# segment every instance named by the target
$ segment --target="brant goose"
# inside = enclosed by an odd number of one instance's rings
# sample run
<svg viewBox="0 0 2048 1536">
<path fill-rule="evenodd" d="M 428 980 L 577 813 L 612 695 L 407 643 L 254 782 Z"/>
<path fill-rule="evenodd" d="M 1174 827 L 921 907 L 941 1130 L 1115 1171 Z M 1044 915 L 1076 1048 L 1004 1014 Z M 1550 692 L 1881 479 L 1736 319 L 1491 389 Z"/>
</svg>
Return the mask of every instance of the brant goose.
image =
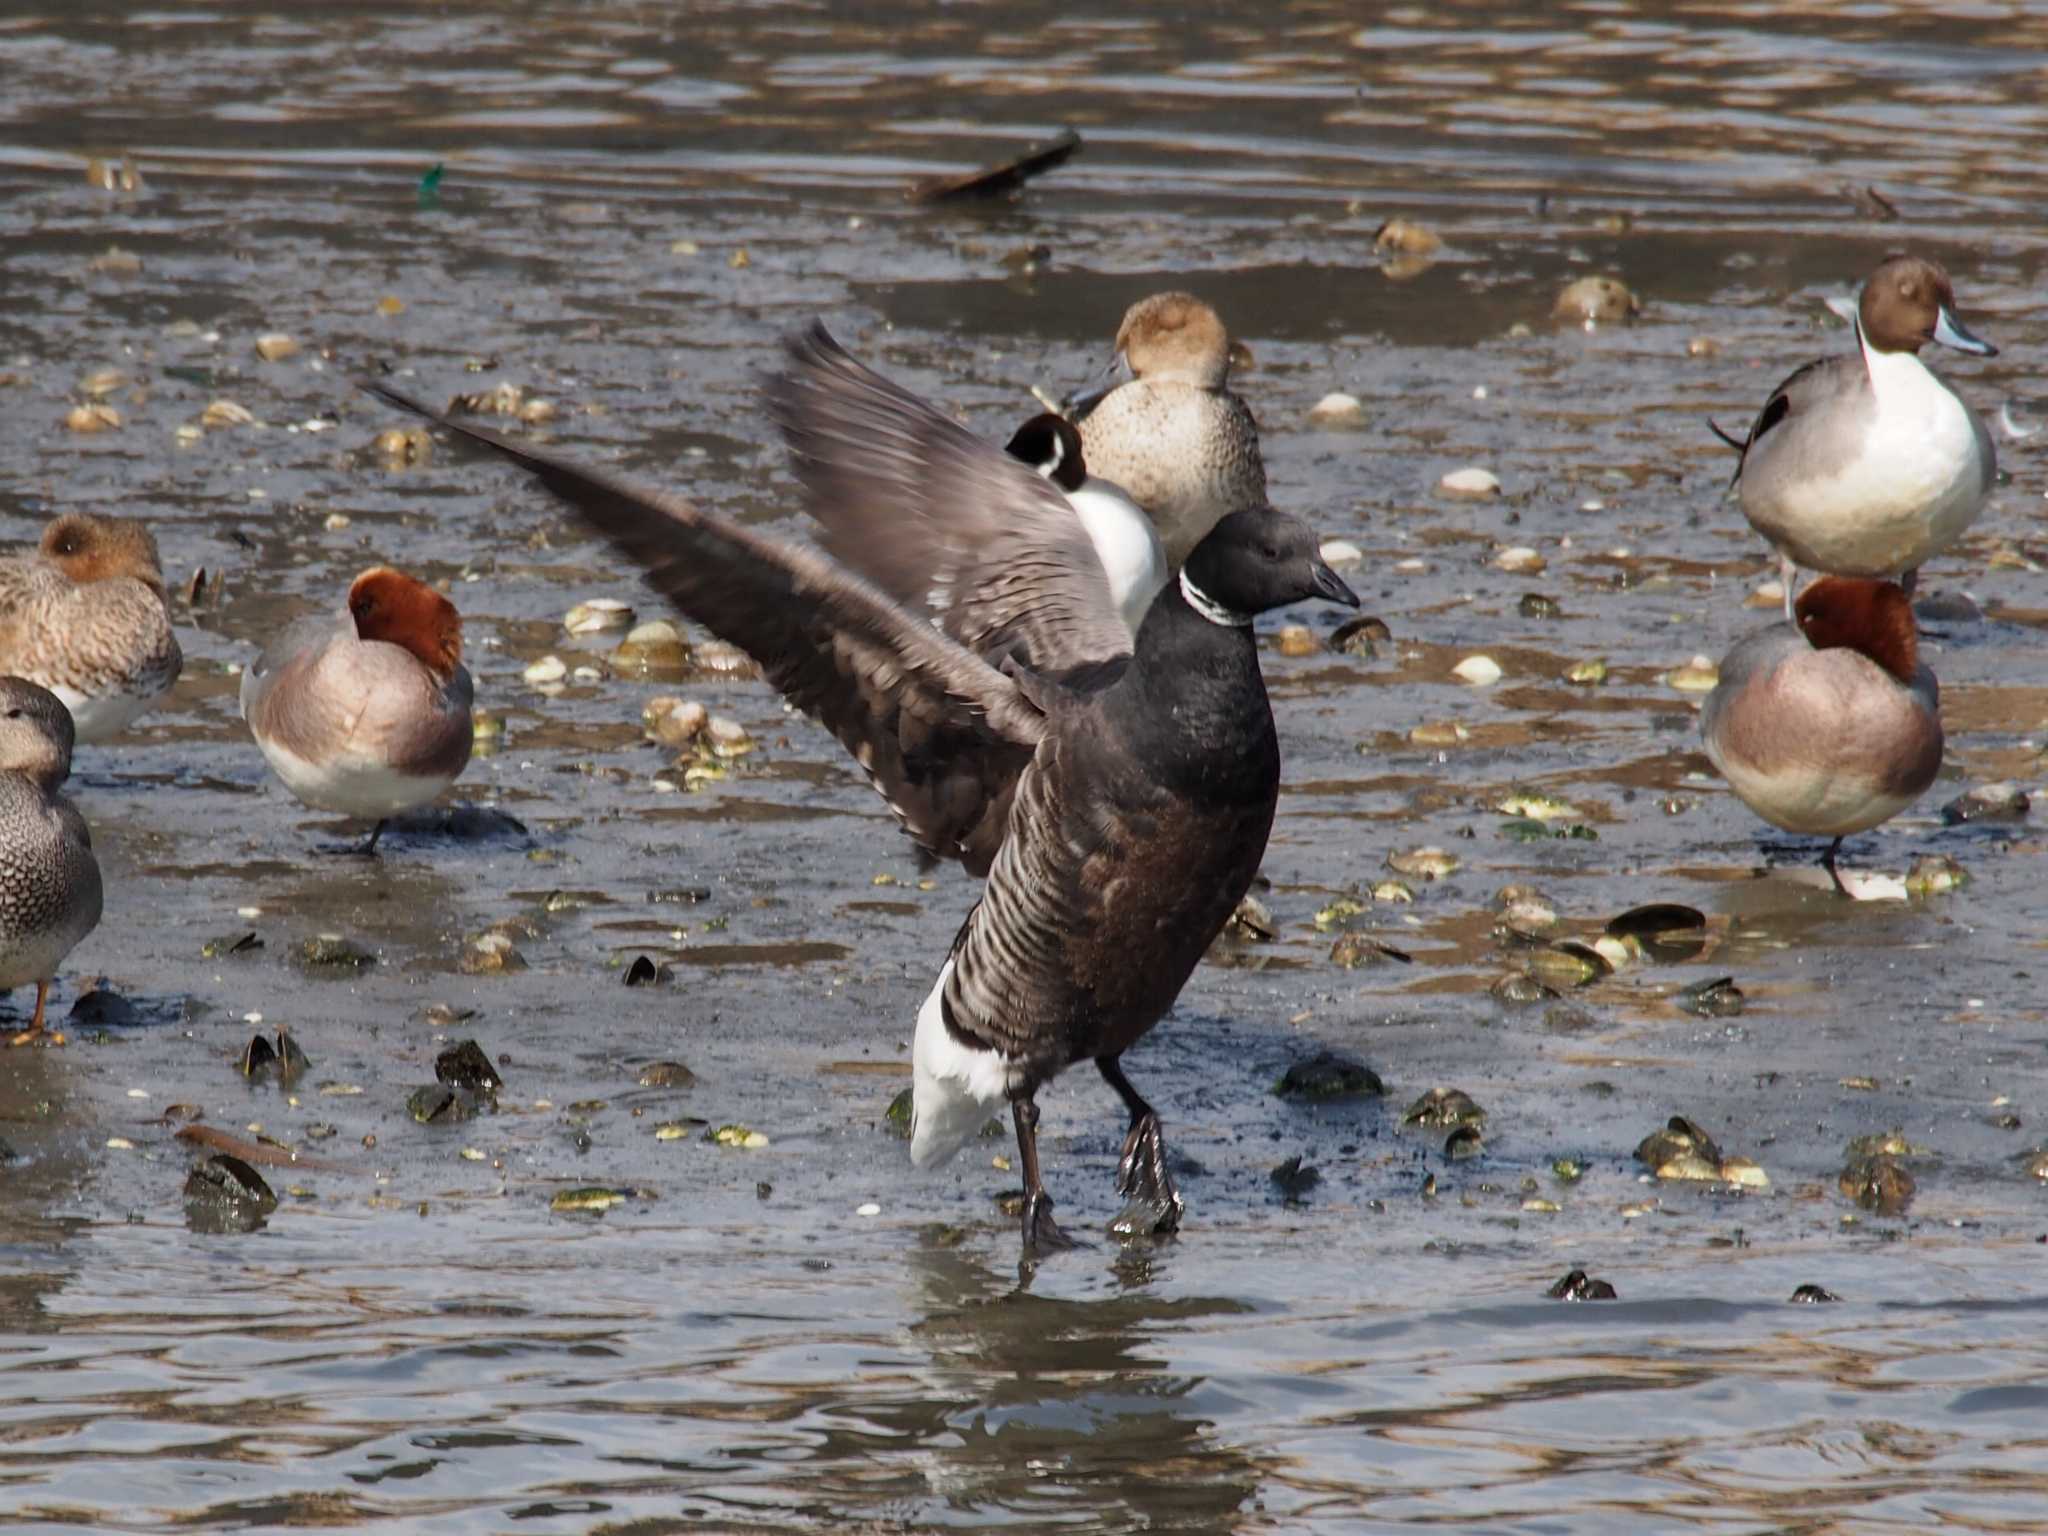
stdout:
<svg viewBox="0 0 2048 1536">
<path fill-rule="evenodd" d="M 1164 292 L 1136 302 L 1125 314 L 1116 336 L 1111 383 L 1080 394 L 1068 404 L 1092 472 L 1124 488 L 1157 522 L 1170 566 L 1178 567 L 1217 520 L 1229 513 L 1269 505 L 1256 425 L 1247 406 L 1227 388 L 1232 344 L 1220 318 L 1211 306 L 1185 292 Z"/>
<path fill-rule="evenodd" d="M 102 912 L 102 883 L 85 820 L 59 788 L 69 773 L 75 734 L 74 719 L 56 693 L 23 678 L 0 676 L 0 989 L 9 990 L 33 981 L 38 991 L 29 1027 L 12 1037 L 10 1044 L 64 1044 L 62 1036 L 45 1030 L 45 1008 L 50 981 L 73 948 L 98 925 Z"/>
<path fill-rule="evenodd" d="M 472 744 L 472 681 L 461 661 L 461 620 L 449 599 L 416 579 L 390 567 L 374 567 L 355 577 L 342 613 L 305 617 L 285 629 L 242 676 L 241 711 L 266 759 L 292 794 L 309 806 L 375 822 L 366 842 L 349 851 L 371 855 L 388 818 L 433 801 L 457 779 L 469 761 Z"/>
<path fill-rule="evenodd" d="M 448 419 L 378 383 L 370 392 L 512 458 L 599 529 L 684 613 L 755 657 L 769 680 L 849 748 L 925 856 L 956 858 L 989 883 L 963 924 L 918 1019 L 914 1044 L 913 1161 L 927 1167 L 952 1155 L 1002 1102 L 1010 1102 L 1024 1181 L 1023 1237 L 1028 1248 L 1065 1246 L 1037 1160 L 1037 1088 L 1071 1065 L 1092 1058 L 1132 1115 L 1119 1166 L 1119 1187 L 1156 1231 L 1177 1225 L 1182 1202 L 1168 1175 L 1158 1117 L 1123 1074 L 1119 1058 L 1163 1016 L 1258 870 L 1277 802 L 1279 753 L 1250 623 L 1257 612 L 1316 597 L 1357 605 L 1302 521 L 1262 508 L 1223 521 L 1151 605 L 1130 648 L 1099 561 L 1020 554 L 1025 602 L 948 615 L 946 628 L 823 556 L 723 521 L 683 501 L 527 448 L 488 429 Z M 968 494 L 1015 508 L 1050 489 L 1029 467 L 974 438 L 933 432 L 933 408 L 904 393 L 902 430 L 939 446 L 926 471 L 934 505 Z M 1107 658 L 1057 675 L 1025 666 L 1019 648 L 1041 658 Z M 1005 658 L 994 666 L 952 631 L 988 636 Z M 1043 527 L 1051 546 L 1080 536 L 1066 513 Z M 845 440 L 821 434 L 803 441 L 828 453 L 815 484 L 834 484 L 828 446 Z M 777 408 L 811 397 L 776 384 Z M 828 531 L 838 524 L 835 508 L 814 508 Z"/>
<path fill-rule="evenodd" d="M 1909 594 L 1917 568 L 1955 540 L 1977 519 L 1995 477 L 1995 453 L 1989 434 L 1975 412 L 1921 362 L 1918 350 L 1931 340 L 1972 355 L 1995 356 L 1996 348 L 1967 331 L 1956 316 L 1950 278 L 1938 264 L 1923 258 L 1894 254 L 1864 284 L 1854 322 L 1859 354 L 1816 361 L 1795 371 L 1770 395 L 1744 440 L 1721 433 L 1742 455 L 1732 482 L 1746 519 L 1779 551 L 1788 621 L 1793 617 L 1795 566 L 1848 577 L 1901 577 Z"/>
<path fill-rule="evenodd" d="M 52 690 L 71 712 L 78 742 L 101 742 L 119 733 L 172 686 L 181 671 L 182 653 L 173 631 L 156 540 L 140 521 L 74 512 L 54 520 L 44 530 L 36 553 L 0 559 L 0 673 L 22 677 Z"/>
<path fill-rule="evenodd" d="M 1904 810 L 1931 785 L 1941 765 L 1944 743 L 1936 678 L 1918 659 L 1916 631 L 1909 598 L 1895 583 L 1825 576 L 1799 594 L 1796 625 L 1775 624 L 1742 640 L 1721 664 L 1719 682 L 1704 704 L 1701 723 L 1706 753 L 1737 795 L 1757 815 L 1785 831 L 1834 839 L 1822 860 L 1838 890 L 1848 893 L 1835 864 L 1843 837 L 1873 828 Z"/>
<path fill-rule="evenodd" d="M 1040 471 L 1027 476 L 984 441 L 846 353 L 820 323 L 814 322 L 787 340 L 788 367 L 766 385 L 767 408 L 783 431 L 825 550 L 912 612 L 926 616 L 995 665 L 1012 652 L 1034 672 L 1058 674 L 1128 655 L 1146 609 L 1169 578 L 1160 539 L 1149 519 L 1119 488 L 1087 473 L 1077 430 L 1056 415 L 1035 416 L 1011 438 L 1008 453 Z M 1098 583 L 1108 576 L 1112 622 L 1102 623 Z"/>
</svg>

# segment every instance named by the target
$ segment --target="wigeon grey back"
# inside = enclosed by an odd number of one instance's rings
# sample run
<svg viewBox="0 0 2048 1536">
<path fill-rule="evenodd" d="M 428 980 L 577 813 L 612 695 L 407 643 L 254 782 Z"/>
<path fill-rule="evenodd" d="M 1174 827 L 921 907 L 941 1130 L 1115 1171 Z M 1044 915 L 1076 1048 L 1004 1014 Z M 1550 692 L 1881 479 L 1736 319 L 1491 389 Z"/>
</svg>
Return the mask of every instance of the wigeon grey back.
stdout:
<svg viewBox="0 0 2048 1536">
<path fill-rule="evenodd" d="M 1170 568 L 1176 568 L 1224 515 L 1269 505 L 1256 425 L 1246 404 L 1229 390 L 1230 338 L 1214 308 L 1189 293 L 1165 291 L 1137 302 L 1126 312 L 1116 336 L 1114 364 L 1125 381 L 1078 398 L 1072 407 L 1090 474 L 1121 487 L 1156 523 Z"/>
<path fill-rule="evenodd" d="M 1857 355 L 1812 362 L 1791 375 L 1771 394 L 1747 436 L 1734 482 L 1746 518 L 1781 554 L 1791 615 L 1793 566 L 1849 577 L 1907 577 L 1961 534 L 1979 515 L 1994 479 L 1997 460 L 1991 439 L 1978 415 L 1924 365 L 1917 354 L 1930 340 L 1973 355 L 1994 356 L 1997 349 L 1970 333 L 1956 316 L 1951 282 L 1942 267 L 1924 258 L 1894 254 L 1865 283 L 1856 312 Z"/>
<path fill-rule="evenodd" d="M 182 653 L 173 631 L 156 540 L 140 521 L 70 512 L 48 524 L 34 553 L 0 559 L 0 673 L 23 677 L 53 691 L 71 712 L 78 742 L 98 742 L 116 735 L 173 685 L 182 668 Z"/>
<path fill-rule="evenodd" d="M 1831 874 L 1842 838 L 1873 828 L 1906 809 L 1933 783 L 1941 765 L 1944 747 L 1937 680 L 1919 660 L 1910 599 L 1895 583 L 1827 576 L 1808 587 L 1798 598 L 1796 624 L 1775 624 L 1744 639 L 1728 655 L 1702 712 L 1702 735 L 1708 756 L 1740 799 L 1760 817 L 1785 831 L 1834 839 L 1823 861 Z"/>
<path fill-rule="evenodd" d="M 282 632 L 243 675 L 241 710 L 267 760 L 290 791 L 307 806 L 378 822 L 362 851 L 372 851 L 386 818 L 429 803 L 459 778 L 471 753 L 473 686 L 461 658 L 460 617 L 447 597 L 400 571 L 378 566 L 356 577 L 342 613 L 301 619 Z"/>
</svg>

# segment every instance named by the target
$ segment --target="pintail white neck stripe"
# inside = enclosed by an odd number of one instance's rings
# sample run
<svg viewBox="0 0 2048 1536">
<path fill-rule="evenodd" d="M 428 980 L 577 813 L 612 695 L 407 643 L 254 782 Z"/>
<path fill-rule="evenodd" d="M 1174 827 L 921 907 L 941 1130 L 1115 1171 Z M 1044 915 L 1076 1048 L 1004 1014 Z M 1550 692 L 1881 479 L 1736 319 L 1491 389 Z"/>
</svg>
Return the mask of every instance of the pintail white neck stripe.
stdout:
<svg viewBox="0 0 2048 1536">
<path fill-rule="evenodd" d="M 1183 567 L 1179 577 L 1182 592 L 1190 607 L 1202 617 L 1212 623 L 1227 627 L 1250 628 L 1253 622 L 1253 615 L 1228 608 L 1208 596 L 1193 583 Z"/>
</svg>

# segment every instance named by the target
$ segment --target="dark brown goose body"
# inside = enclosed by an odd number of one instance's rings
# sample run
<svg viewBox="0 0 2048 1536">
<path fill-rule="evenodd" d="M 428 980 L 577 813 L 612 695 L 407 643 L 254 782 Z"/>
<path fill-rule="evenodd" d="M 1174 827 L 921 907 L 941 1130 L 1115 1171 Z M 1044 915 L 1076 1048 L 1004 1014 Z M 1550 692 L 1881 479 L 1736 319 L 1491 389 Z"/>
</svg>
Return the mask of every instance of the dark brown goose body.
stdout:
<svg viewBox="0 0 2048 1536">
<path fill-rule="evenodd" d="M 1114 685 L 1051 712 L 1052 729 L 1022 775 L 986 893 L 959 934 L 944 995 L 948 1026 L 966 1043 L 1010 1058 L 1013 1078 L 1034 1088 L 1076 1062 L 1123 1053 L 1163 1018 L 1258 872 L 1277 805 L 1280 766 L 1277 739 L 1250 629 L 1214 624 L 1195 613 L 1176 586 L 1167 588 L 1149 611 L 1132 663 Z"/>
</svg>

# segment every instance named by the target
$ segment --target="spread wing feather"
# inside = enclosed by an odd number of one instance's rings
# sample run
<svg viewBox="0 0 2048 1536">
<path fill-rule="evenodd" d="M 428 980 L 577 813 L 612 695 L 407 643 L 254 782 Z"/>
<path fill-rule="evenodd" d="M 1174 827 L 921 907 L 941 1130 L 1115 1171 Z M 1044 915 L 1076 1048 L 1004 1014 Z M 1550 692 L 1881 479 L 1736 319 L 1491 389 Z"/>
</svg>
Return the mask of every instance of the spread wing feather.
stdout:
<svg viewBox="0 0 2048 1536">
<path fill-rule="evenodd" d="M 688 502 L 529 447 L 482 426 L 453 420 L 378 382 L 364 381 L 366 391 L 495 451 L 531 473 L 644 570 L 650 583 L 690 619 L 749 653 L 788 700 L 823 723 L 859 762 L 926 858 L 959 858 L 975 875 L 985 874 L 1001 842 L 1013 786 L 1046 731 L 1046 719 L 1015 681 L 863 580 L 811 550 L 767 537 L 697 509 Z"/>
</svg>

